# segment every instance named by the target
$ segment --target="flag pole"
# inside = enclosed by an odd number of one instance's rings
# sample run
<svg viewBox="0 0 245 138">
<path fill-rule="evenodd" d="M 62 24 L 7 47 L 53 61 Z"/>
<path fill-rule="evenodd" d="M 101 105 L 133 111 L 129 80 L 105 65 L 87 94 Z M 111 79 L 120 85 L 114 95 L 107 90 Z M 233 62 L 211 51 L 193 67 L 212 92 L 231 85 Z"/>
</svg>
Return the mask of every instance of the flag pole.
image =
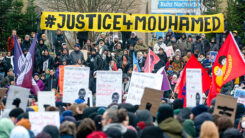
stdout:
<svg viewBox="0 0 245 138">
<path fill-rule="evenodd" d="M 148 57 L 149 61 L 148 59 L 149 65 L 148 64 L 149 68 L 148 72 L 150 73 L 150 65 L 151 67 L 150 62 L 150 49 L 148 49 Z"/>
</svg>

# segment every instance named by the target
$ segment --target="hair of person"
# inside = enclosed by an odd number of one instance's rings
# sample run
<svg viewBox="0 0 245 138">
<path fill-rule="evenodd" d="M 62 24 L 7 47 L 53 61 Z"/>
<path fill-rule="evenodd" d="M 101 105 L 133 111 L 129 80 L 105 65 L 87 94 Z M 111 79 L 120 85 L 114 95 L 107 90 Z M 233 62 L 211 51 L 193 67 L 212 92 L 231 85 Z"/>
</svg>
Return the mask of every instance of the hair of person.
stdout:
<svg viewBox="0 0 245 138">
<path fill-rule="evenodd" d="M 221 65 L 222 64 L 222 60 L 227 58 L 225 57 L 227 56 L 220 56 L 218 60 L 219 64 Z"/>
<path fill-rule="evenodd" d="M 111 108 L 109 109 L 107 109 L 105 113 L 106 113 L 106 118 L 104 119 L 108 120 L 111 119 L 113 124 L 114 123 L 115 123 L 119 121 L 118 116 L 118 110 Z"/>
<path fill-rule="evenodd" d="M 200 138 L 219 138 L 219 134 L 218 129 L 215 124 L 211 121 L 205 121 L 202 125 L 201 127 Z"/>
<path fill-rule="evenodd" d="M 229 128 L 232 128 L 233 126 L 232 120 L 227 116 L 226 115 L 222 115 L 222 116 L 218 118 L 217 123 L 217 127 L 219 128 L 219 132 L 222 132 Z"/>
<path fill-rule="evenodd" d="M 47 111 L 58 111 L 58 109 L 57 108 L 53 106 L 49 106 L 48 108 L 47 106 Z"/>
<path fill-rule="evenodd" d="M 125 121 L 128 115 L 127 111 L 125 110 L 127 109 L 121 108 L 123 109 L 119 109 L 117 115 L 118 113 L 118 122 L 123 123 L 121 122 Z"/>
<path fill-rule="evenodd" d="M 63 135 L 67 135 L 65 134 L 71 135 L 75 137 L 76 135 L 76 127 L 74 123 L 69 121 L 65 121 L 61 124 L 60 129 L 60 135 L 62 136 Z"/>
<path fill-rule="evenodd" d="M 78 106 L 77 104 L 72 104 L 69 109 L 70 110 L 72 111 L 73 115 L 76 115 L 77 113 L 76 108 L 77 110 Z"/>
<path fill-rule="evenodd" d="M 96 130 L 96 126 L 94 121 L 93 120 L 89 118 L 86 118 L 82 120 L 81 121 L 78 127 L 77 132 L 90 131 L 91 131 L 91 132 Z"/>
</svg>

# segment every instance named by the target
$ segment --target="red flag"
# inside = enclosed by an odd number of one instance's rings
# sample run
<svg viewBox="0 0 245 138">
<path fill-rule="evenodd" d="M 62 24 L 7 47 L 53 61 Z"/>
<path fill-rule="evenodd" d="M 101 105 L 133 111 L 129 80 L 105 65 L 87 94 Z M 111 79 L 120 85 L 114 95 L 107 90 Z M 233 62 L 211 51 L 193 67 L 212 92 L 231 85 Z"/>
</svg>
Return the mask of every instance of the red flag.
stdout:
<svg viewBox="0 0 245 138">
<path fill-rule="evenodd" d="M 209 105 L 211 104 L 211 100 L 216 97 L 217 93 L 220 93 L 222 86 L 228 82 L 232 80 L 245 74 L 245 62 L 234 38 L 232 34 L 230 33 L 227 37 L 224 43 L 218 53 L 215 61 L 213 65 L 212 74 L 212 82 L 209 94 L 208 96 L 207 103 Z"/>
<path fill-rule="evenodd" d="M 208 74 L 203 67 L 198 61 L 193 54 L 188 61 L 185 67 L 182 72 L 181 78 L 177 86 L 177 83 L 176 85 L 175 92 L 178 93 L 178 97 L 179 99 L 183 99 L 184 101 L 184 107 L 186 107 L 186 69 L 188 68 L 197 69 L 201 69 L 202 71 L 202 86 L 203 92 L 207 91 L 210 87 L 211 83 L 211 79 Z"/>
<path fill-rule="evenodd" d="M 115 62 L 113 65 L 113 66 L 112 70 L 115 71 L 117 71 L 117 67 Z"/>
<path fill-rule="evenodd" d="M 145 62 L 144 71 L 144 72 L 148 72 L 148 73 L 152 72 L 152 71 L 154 68 L 155 64 L 157 64 L 160 60 L 160 58 L 150 49 L 149 48 L 147 58 Z"/>
</svg>

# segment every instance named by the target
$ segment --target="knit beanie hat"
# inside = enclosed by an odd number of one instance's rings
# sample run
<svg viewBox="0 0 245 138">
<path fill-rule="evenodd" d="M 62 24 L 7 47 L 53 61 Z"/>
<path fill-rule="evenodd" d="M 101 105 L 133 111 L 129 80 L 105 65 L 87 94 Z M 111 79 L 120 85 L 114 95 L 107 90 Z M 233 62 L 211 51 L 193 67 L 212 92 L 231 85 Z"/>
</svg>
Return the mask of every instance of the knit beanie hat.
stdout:
<svg viewBox="0 0 245 138">
<path fill-rule="evenodd" d="M 170 117 L 173 117 L 173 111 L 172 107 L 168 104 L 164 104 L 160 106 L 158 110 L 157 121 L 159 123 L 160 123 L 166 119 Z"/>
</svg>

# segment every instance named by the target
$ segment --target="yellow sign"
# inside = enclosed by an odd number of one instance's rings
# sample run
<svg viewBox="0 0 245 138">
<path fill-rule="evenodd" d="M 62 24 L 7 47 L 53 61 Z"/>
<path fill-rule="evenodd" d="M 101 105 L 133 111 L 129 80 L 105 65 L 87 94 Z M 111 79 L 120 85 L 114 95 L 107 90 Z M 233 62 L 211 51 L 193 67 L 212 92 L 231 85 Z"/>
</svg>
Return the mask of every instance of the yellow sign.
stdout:
<svg viewBox="0 0 245 138">
<path fill-rule="evenodd" d="M 125 31 L 146 32 L 167 32 L 170 27 L 174 32 L 183 33 L 224 33 L 224 19 L 223 14 L 207 15 L 185 15 L 181 16 L 158 14 L 135 14 L 111 13 L 87 13 L 65 12 L 42 12 L 40 28 L 46 30 L 55 30 L 60 29 L 64 31 L 84 31 L 107 32 Z"/>
</svg>

